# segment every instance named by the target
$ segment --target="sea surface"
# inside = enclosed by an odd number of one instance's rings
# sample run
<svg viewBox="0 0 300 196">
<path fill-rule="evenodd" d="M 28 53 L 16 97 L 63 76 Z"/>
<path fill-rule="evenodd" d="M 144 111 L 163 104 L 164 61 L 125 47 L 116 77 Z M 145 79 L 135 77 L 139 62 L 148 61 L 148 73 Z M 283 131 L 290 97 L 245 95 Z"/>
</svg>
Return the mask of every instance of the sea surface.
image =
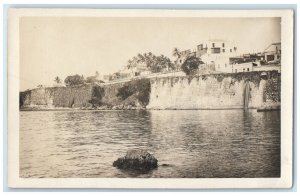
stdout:
<svg viewBox="0 0 300 196">
<path fill-rule="evenodd" d="M 280 111 L 260 112 L 253 110 L 162 110 L 140 111 L 92 111 L 70 110 L 68 111 L 28 111 L 20 112 L 20 177 L 27 178 L 83 178 L 118 177 L 195 178 L 203 178 L 280 177 Z M 130 149 L 146 149 L 158 159 L 159 168 L 146 173 L 120 170 L 112 166 L 113 161 L 122 156 Z"/>
</svg>

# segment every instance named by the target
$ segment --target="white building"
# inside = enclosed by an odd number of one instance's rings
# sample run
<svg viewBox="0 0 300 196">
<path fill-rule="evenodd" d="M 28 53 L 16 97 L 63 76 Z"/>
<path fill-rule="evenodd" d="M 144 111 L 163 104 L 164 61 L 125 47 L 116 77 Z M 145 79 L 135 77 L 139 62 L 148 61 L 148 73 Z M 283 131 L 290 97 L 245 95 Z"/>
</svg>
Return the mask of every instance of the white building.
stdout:
<svg viewBox="0 0 300 196">
<path fill-rule="evenodd" d="M 182 64 L 183 64 L 187 57 L 191 56 L 195 56 L 201 59 L 204 63 L 203 67 L 210 69 L 211 71 L 218 72 L 232 72 L 232 70 L 230 66 L 229 65 L 229 58 L 233 56 L 237 56 L 237 48 L 234 43 L 230 42 L 226 40 L 218 39 L 214 39 L 216 40 L 210 40 L 206 42 L 197 45 L 196 50 L 195 48 L 192 52 L 191 50 L 187 50 L 180 52 L 180 57 L 177 61 L 177 66 L 179 70 Z M 207 69 L 202 69 L 206 71 L 207 73 Z"/>
<path fill-rule="evenodd" d="M 281 43 L 273 43 L 271 44 L 265 49 L 263 53 L 264 55 L 264 59 L 266 62 L 273 63 L 280 62 L 281 58 Z"/>
<path fill-rule="evenodd" d="M 206 44 L 201 44 L 197 46 L 197 49 L 196 56 L 201 58 L 201 59 L 205 64 L 209 64 L 214 65 L 216 73 L 217 72 L 231 72 L 232 70 L 230 66 L 229 65 L 229 58 L 237 55 L 237 47 L 231 42 L 224 40 L 211 40 Z"/>
</svg>

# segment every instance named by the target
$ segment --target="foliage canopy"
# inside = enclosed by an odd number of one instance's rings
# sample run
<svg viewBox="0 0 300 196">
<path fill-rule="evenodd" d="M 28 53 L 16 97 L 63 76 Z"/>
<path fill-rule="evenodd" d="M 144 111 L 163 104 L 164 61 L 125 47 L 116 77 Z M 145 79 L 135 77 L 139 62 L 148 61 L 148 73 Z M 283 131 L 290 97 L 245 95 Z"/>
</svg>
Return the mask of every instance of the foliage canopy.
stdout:
<svg viewBox="0 0 300 196">
<path fill-rule="evenodd" d="M 135 55 L 132 59 L 128 60 L 127 67 L 129 69 L 137 68 L 138 67 L 142 65 L 143 65 L 152 72 L 154 73 L 161 72 L 161 71 L 166 69 L 171 70 L 175 68 L 174 65 L 168 57 L 163 55 L 157 56 L 150 52 L 142 54 L 139 53 L 136 57 Z"/>
<path fill-rule="evenodd" d="M 84 77 L 77 74 L 76 75 L 68 76 L 65 78 L 64 82 L 66 85 L 67 86 L 72 86 L 77 85 L 84 84 L 85 80 L 84 82 Z"/>
<path fill-rule="evenodd" d="M 186 75 L 191 75 L 196 74 L 197 71 L 200 65 L 200 64 L 204 64 L 200 59 L 195 56 L 189 56 L 189 58 L 188 56 L 182 65 L 181 68 L 184 73 L 186 73 Z"/>
</svg>

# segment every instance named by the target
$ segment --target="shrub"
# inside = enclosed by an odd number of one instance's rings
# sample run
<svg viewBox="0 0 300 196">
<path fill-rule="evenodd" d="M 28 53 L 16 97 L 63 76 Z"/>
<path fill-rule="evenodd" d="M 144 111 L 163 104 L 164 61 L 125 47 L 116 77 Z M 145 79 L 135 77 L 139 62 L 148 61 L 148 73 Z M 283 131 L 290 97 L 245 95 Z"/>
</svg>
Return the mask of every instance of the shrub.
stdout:
<svg viewBox="0 0 300 196">
<path fill-rule="evenodd" d="M 137 98 L 142 105 L 144 106 L 148 105 L 150 97 L 151 87 L 150 80 L 148 79 L 144 79 L 140 80 L 137 84 L 137 92 L 138 90 Z"/>
<path fill-rule="evenodd" d="M 200 64 L 203 64 L 203 62 L 198 58 L 194 56 L 189 56 L 184 62 L 181 67 L 182 71 L 187 75 L 191 75 L 195 74 L 198 69 Z"/>
<path fill-rule="evenodd" d="M 117 97 L 119 97 L 123 100 L 127 99 L 127 98 L 135 93 L 135 89 L 131 86 L 126 84 L 127 85 L 125 85 L 122 87 L 118 89 Z"/>
</svg>

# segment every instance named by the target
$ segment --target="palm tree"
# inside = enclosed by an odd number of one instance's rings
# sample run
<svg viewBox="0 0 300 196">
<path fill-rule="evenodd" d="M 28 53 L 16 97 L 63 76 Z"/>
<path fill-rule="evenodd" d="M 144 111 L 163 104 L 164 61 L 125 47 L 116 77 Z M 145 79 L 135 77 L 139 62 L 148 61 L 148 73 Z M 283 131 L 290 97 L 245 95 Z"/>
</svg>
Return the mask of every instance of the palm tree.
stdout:
<svg viewBox="0 0 300 196">
<path fill-rule="evenodd" d="M 56 76 L 54 81 L 58 84 L 62 83 L 61 82 L 61 79 L 57 76 Z"/>
<path fill-rule="evenodd" d="M 178 59 L 181 57 L 180 52 L 180 50 L 179 49 L 175 47 L 173 50 L 173 51 L 172 55 Z"/>
</svg>

